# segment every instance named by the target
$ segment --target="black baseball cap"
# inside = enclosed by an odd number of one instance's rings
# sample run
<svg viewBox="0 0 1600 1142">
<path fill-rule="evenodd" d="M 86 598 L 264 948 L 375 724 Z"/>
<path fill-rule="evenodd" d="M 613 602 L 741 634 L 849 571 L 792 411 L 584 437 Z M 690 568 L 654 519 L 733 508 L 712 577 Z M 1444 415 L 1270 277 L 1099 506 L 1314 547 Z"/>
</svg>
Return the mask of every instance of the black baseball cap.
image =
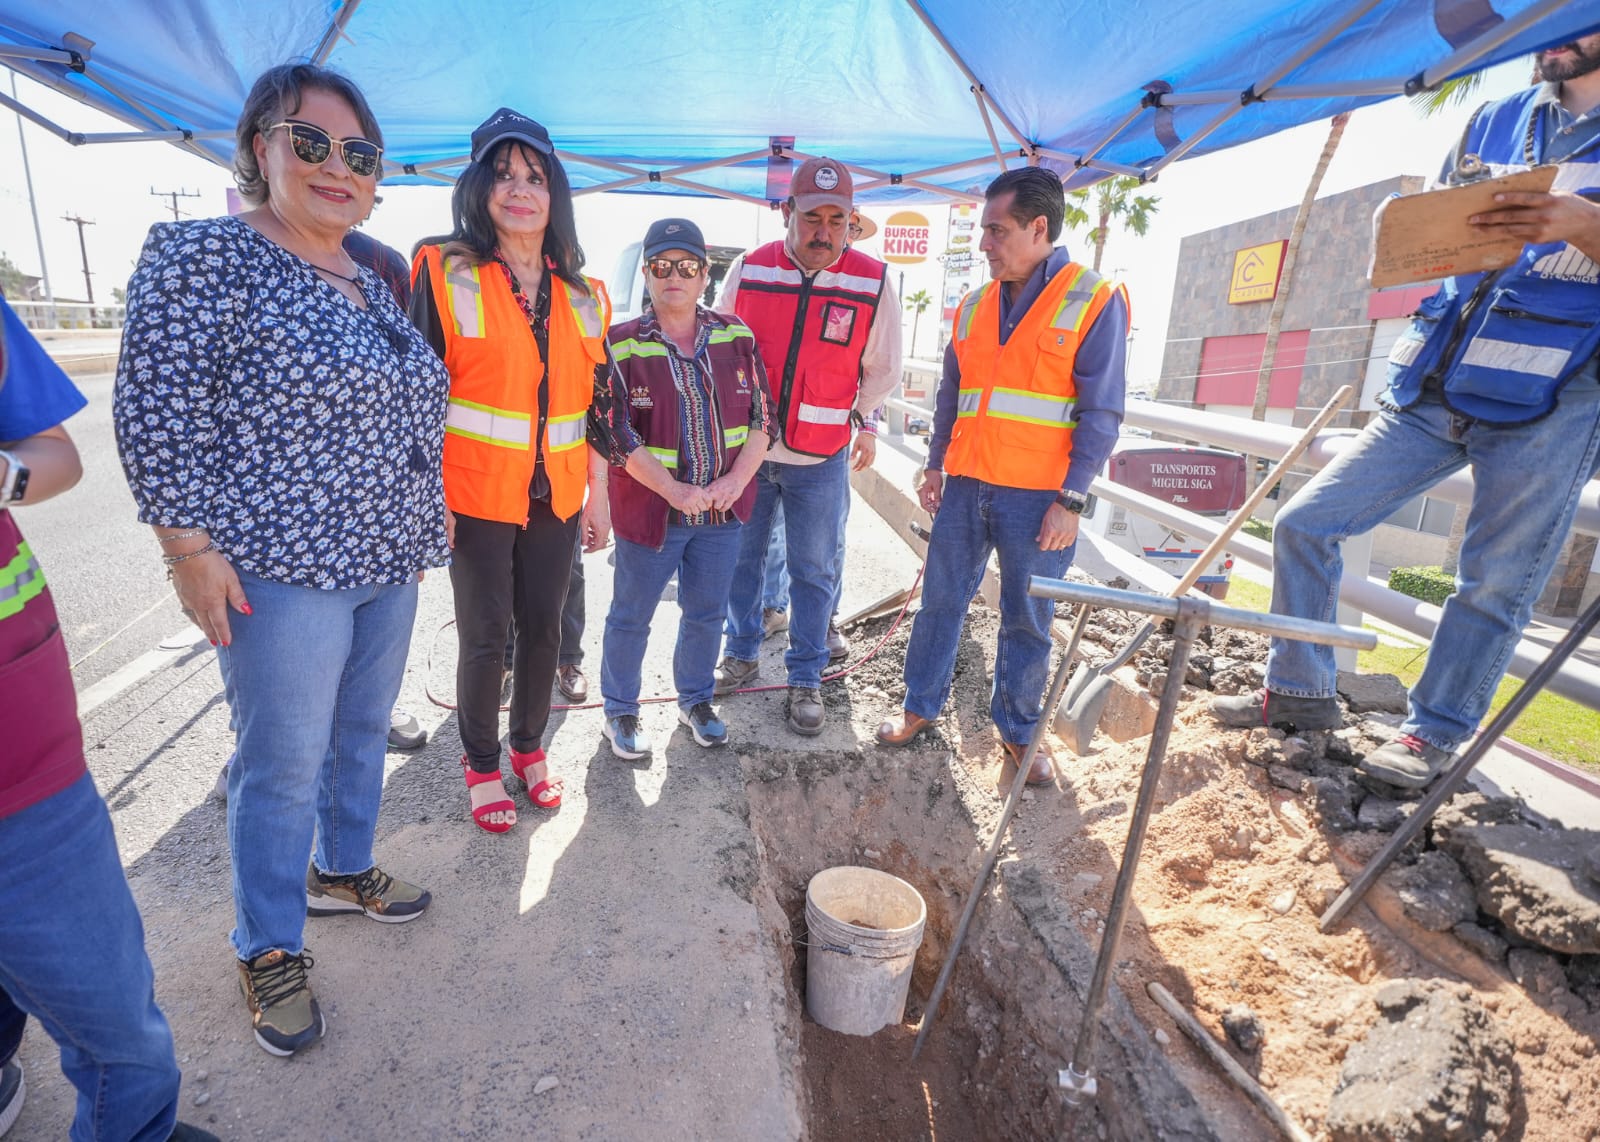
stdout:
<svg viewBox="0 0 1600 1142">
<path fill-rule="evenodd" d="M 497 144 L 507 139 L 515 139 L 525 143 L 543 155 L 551 155 L 554 149 L 548 132 L 543 125 L 509 108 L 502 107 L 476 128 L 471 135 L 471 161 L 480 162 Z"/>
<path fill-rule="evenodd" d="M 701 231 L 694 222 L 681 218 L 667 218 L 655 222 L 648 229 L 643 246 L 643 257 L 647 259 L 667 250 L 680 249 L 687 251 L 703 260 L 707 259 L 706 245 Z"/>
</svg>

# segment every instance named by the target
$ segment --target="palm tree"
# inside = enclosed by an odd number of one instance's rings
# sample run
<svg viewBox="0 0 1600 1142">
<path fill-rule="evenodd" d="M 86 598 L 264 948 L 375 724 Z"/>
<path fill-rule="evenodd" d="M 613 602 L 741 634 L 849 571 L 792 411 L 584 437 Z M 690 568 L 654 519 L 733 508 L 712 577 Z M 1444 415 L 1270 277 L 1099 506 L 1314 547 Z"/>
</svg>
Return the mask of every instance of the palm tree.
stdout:
<svg viewBox="0 0 1600 1142">
<path fill-rule="evenodd" d="M 1290 294 L 1299 248 L 1314 201 L 1328 167 L 1338 147 L 1350 117 L 1350 112 L 1336 114 L 1330 122 L 1330 130 L 1297 212 L 1285 250 L 1278 288 L 1269 311 L 1262 359 L 1252 406 L 1252 420 L 1264 421 L 1270 386 L 1285 308 Z M 1255 474 L 1256 466 L 1251 464 L 1251 471 Z"/>
<path fill-rule="evenodd" d="M 1147 235 L 1151 217 L 1158 209 L 1159 198 L 1152 195 L 1141 195 L 1136 192 L 1144 185 L 1139 179 L 1129 176 L 1118 176 L 1084 189 L 1070 193 L 1067 209 L 1067 226 L 1074 227 L 1086 223 L 1092 215 L 1097 225 L 1087 236 L 1094 247 L 1093 269 L 1098 272 L 1102 263 L 1104 250 L 1112 220 L 1121 219 L 1123 229 L 1139 237 Z"/>
<path fill-rule="evenodd" d="M 912 309 L 914 314 L 913 335 L 911 341 L 911 356 L 915 356 L 917 333 L 921 313 L 930 306 L 933 299 L 925 289 L 920 289 L 906 298 L 904 304 L 906 309 Z"/>
</svg>

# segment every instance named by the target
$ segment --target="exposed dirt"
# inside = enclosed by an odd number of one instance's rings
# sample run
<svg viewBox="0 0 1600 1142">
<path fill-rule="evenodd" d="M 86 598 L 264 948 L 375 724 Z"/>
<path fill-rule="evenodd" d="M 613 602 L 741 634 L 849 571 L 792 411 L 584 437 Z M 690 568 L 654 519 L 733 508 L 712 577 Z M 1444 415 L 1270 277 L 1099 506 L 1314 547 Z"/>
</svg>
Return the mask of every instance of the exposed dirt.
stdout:
<svg viewBox="0 0 1600 1142">
<path fill-rule="evenodd" d="M 1586 964 L 1538 962 L 1573 984 L 1517 984 L 1503 964 L 1478 956 L 1462 936 L 1426 930 L 1405 917 L 1394 887 L 1382 882 L 1342 928 L 1326 936 L 1317 929 L 1318 915 L 1385 838 L 1351 816 L 1332 826 L 1323 783 L 1349 780 L 1339 775 L 1303 780 L 1246 752 L 1283 748 L 1216 725 L 1200 692 L 1187 694 L 1170 742 L 1114 982 L 1222 1137 L 1274 1136 L 1146 995 L 1143 983 L 1159 980 L 1224 1043 L 1223 1012 L 1245 1005 L 1262 1038 L 1253 1052 L 1228 1043 L 1233 1055 L 1312 1136 L 1327 1139 L 1326 1115 L 1346 1054 L 1377 1019 L 1376 993 L 1388 981 L 1411 979 L 1467 984 L 1514 1049 L 1517 1093 L 1506 1138 L 1600 1140 L 1600 1086 L 1593 1077 L 1600 1025 L 1600 996 L 1578 988 Z M 1102 735 L 1083 759 L 1058 744 L 1059 788 L 1031 794 L 1013 823 L 1008 850 L 973 929 L 933 1040 L 957 1048 L 953 1058 L 931 1057 L 927 1073 L 909 1069 L 908 1027 L 855 1042 L 808 1025 L 799 1036 L 814 1138 L 923 1137 L 1177 1136 L 1194 1128 L 1183 1107 L 1168 1115 L 1158 1099 L 1113 1100 L 1103 1090 L 1095 1120 L 1067 1116 L 1053 1087 L 1054 1068 L 1067 1065 L 1083 984 L 1049 929 L 1070 921 L 1091 955 L 1098 946 L 1148 742 L 1113 743 Z M 929 992 L 1010 775 L 987 716 L 995 616 L 974 607 L 948 711 L 911 752 L 867 748 L 828 772 L 795 773 L 798 782 L 752 783 L 752 814 L 768 846 L 786 837 L 791 859 L 763 862 L 776 883 L 799 884 L 826 862 L 873 864 L 913 881 L 929 901 L 929 933 L 914 976 L 908 1022 Z M 867 808 L 875 771 L 934 763 L 952 776 L 969 819 L 926 811 L 923 821 L 900 820 L 910 789 Z M 900 628 L 881 655 L 846 681 L 851 715 L 863 728 L 897 709 L 907 627 Z M 1249 683 L 1254 646 L 1232 638 L 1208 649 L 1227 688 Z M 1060 1028 L 996 1034 L 1024 1006 L 1051 1009 Z M 1108 1071 L 1125 1035 L 1108 1028 L 1099 1047 Z M 969 1134 L 943 1093 L 978 1107 Z M 996 1118 L 993 1107 L 1030 1104 L 1028 1117 Z M 786 924 L 799 915 L 797 897 L 780 903 Z M 794 949 L 796 989 L 803 985 L 803 949 Z M 836 843 L 795 845 L 809 830 Z M 1513 941 L 1512 969 L 1532 958 Z M 971 855 L 954 860 L 954 831 Z M 886 623 L 855 633 L 875 641 Z M 1038 885 L 1016 871 L 1039 868 Z"/>
</svg>

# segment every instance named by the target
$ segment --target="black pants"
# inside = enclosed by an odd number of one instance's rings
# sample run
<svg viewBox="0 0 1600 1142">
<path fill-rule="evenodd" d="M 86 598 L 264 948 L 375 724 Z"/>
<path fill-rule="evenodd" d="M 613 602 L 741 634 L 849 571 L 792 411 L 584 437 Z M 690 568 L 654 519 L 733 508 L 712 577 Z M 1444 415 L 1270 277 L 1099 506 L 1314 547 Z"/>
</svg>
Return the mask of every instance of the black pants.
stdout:
<svg viewBox="0 0 1600 1142">
<path fill-rule="evenodd" d="M 570 580 L 561 618 L 561 632 L 558 666 L 580 665 L 583 658 L 581 642 L 586 624 L 584 572 L 581 543 L 575 540 Z M 514 631 L 508 631 L 504 655 L 505 669 L 510 670 L 514 664 Z"/>
<path fill-rule="evenodd" d="M 524 754 L 539 749 L 549 719 L 551 695 L 561 640 L 561 623 L 579 527 L 579 515 L 562 522 L 544 501 L 532 502 L 527 527 L 457 515 L 451 572 L 459 646 L 457 677 L 458 728 L 469 764 L 477 772 L 499 771 L 499 698 L 508 630 L 514 626 L 515 647 L 509 730 L 510 748 Z"/>
</svg>

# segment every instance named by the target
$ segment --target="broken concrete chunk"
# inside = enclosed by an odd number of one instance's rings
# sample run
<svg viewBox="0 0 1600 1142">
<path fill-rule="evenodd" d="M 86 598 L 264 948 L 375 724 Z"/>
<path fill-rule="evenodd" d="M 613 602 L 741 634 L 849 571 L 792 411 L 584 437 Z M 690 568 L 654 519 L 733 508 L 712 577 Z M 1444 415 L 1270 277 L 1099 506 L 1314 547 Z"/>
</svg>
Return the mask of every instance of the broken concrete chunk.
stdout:
<svg viewBox="0 0 1600 1142">
<path fill-rule="evenodd" d="M 559 1085 L 559 1080 L 553 1075 L 546 1075 L 538 1079 L 533 1089 L 534 1094 L 542 1094 L 554 1088 Z"/>
<path fill-rule="evenodd" d="M 1282 732 L 1262 726 L 1249 731 L 1245 747 L 1245 759 L 1248 763 L 1263 767 L 1280 764 L 1284 761 L 1283 738 Z"/>
<path fill-rule="evenodd" d="M 1392 674 L 1361 674 L 1339 670 L 1335 687 L 1354 713 L 1378 712 L 1404 714 L 1408 710 L 1407 689 L 1398 677 Z"/>
<path fill-rule="evenodd" d="M 1458 924 L 1474 921 L 1478 914 L 1476 897 L 1472 886 L 1455 860 L 1437 849 L 1423 853 L 1414 865 L 1392 868 L 1384 877 L 1395 888 L 1408 916 L 1428 931 L 1442 932 L 1454 929 Z M 1369 797 L 1362 807 L 1363 816 L 1374 799 Z"/>
<path fill-rule="evenodd" d="M 1506 941 L 1493 932 L 1471 921 L 1455 924 L 1452 929 L 1457 938 L 1489 962 L 1497 965 L 1505 962 L 1508 948 Z"/>
<path fill-rule="evenodd" d="M 1328 1110 L 1326 1125 L 1334 1142 L 1367 1142 L 1374 1139 L 1452 1141 L 1502 1138 L 1508 1130 L 1516 1092 L 1512 1045 L 1470 993 L 1403 979 L 1389 983 L 1379 990 L 1380 1017 L 1361 1041 L 1350 1048 Z"/>
<path fill-rule="evenodd" d="M 1307 776 L 1295 769 L 1285 765 L 1268 765 L 1267 769 L 1269 781 L 1275 786 L 1296 793 L 1303 792 L 1308 782 Z"/>
<path fill-rule="evenodd" d="M 1391 799 L 1376 795 L 1369 795 L 1361 803 L 1357 820 L 1364 831 L 1394 832 L 1402 825 L 1415 807 L 1415 803 Z"/>
<path fill-rule="evenodd" d="M 1306 738 L 1296 735 L 1285 738 L 1283 743 L 1284 763 L 1292 768 L 1308 773 L 1316 754 L 1311 744 Z"/>
<path fill-rule="evenodd" d="M 1264 1038 L 1264 1031 L 1259 1019 L 1250 1007 L 1241 1004 L 1231 1006 L 1224 1011 L 1222 1017 L 1223 1028 L 1230 1040 L 1242 1051 L 1253 1052 L 1259 1048 Z"/>
<path fill-rule="evenodd" d="M 1428 825 L 1436 844 L 1443 847 L 1451 832 L 1458 827 L 1477 824 L 1525 824 L 1519 801 L 1509 797 L 1491 797 L 1471 789 L 1456 794 L 1443 804 Z"/>
<path fill-rule="evenodd" d="M 1515 948 L 1509 951 L 1507 965 L 1512 978 L 1527 991 L 1533 994 L 1547 996 L 1566 990 L 1568 981 L 1561 965 L 1553 956 L 1531 949 Z"/>
<path fill-rule="evenodd" d="M 1526 825 L 1466 825 L 1453 828 L 1441 845 L 1459 860 L 1475 884 L 1478 902 L 1483 911 L 1499 919 L 1508 932 L 1533 945 L 1568 954 L 1600 954 L 1600 886 L 1580 872 L 1588 853 L 1600 842 L 1600 832 L 1585 830 L 1545 830 Z"/>
<path fill-rule="evenodd" d="M 1348 779 L 1318 776 L 1311 779 L 1316 792 L 1318 811 L 1324 824 L 1329 830 L 1340 833 L 1354 831 L 1359 827 L 1356 812 L 1358 796 Z"/>
</svg>

